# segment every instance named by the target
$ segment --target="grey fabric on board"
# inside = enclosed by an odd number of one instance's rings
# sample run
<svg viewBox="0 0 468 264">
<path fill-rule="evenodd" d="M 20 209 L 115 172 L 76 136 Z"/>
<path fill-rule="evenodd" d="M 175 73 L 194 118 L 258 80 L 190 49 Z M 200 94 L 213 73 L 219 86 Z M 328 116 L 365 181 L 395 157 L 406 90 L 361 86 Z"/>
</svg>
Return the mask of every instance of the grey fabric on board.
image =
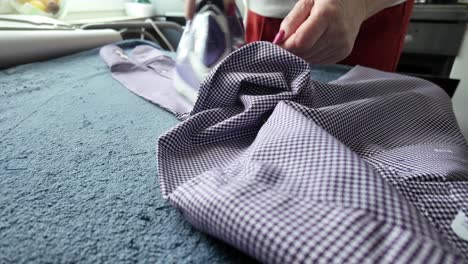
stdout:
<svg viewBox="0 0 468 264">
<path fill-rule="evenodd" d="M 310 67 L 299 58 L 269 43 L 258 42 L 246 46 L 230 55 L 212 71 L 202 84 L 199 97 L 189 118 L 161 137 L 158 142 L 158 174 L 163 195 L 197 228 L 230 244 L 263 262 L 270 263 L 431 263 L 460 263 L 468 259 L 468 243 L 457 237 L 449 226 L 459 210 L 468 213 L 468 148 L 456 122 L 449 97 L 438 86 L 420 79 L 356 67 L 338 80 L 327 83 L 310 80 Z"/>
</svg>

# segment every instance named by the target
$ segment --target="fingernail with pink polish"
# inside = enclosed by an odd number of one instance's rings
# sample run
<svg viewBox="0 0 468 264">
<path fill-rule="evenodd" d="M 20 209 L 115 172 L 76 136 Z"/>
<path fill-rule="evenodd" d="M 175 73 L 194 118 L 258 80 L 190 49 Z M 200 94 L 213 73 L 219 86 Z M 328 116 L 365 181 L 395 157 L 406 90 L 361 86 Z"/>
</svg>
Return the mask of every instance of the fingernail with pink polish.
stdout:
<svg viewBox="0 0 468 264">
<path fill-rule="evenodd" d="M 275 37 L 273 41 L 274 42 L 272 43 L 277 45 L 283 42 L 283 37 L 284 39 L 285 32 L 284 30 L 280 30 Z"/>
</svg>

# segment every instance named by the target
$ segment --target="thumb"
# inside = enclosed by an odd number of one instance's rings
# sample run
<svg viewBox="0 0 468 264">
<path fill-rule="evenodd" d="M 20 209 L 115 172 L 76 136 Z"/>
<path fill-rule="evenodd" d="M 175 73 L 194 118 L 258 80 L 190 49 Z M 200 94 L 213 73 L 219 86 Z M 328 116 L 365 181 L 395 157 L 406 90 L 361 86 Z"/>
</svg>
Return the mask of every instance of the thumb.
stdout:
<svg viewBox="0 0 468 264">
<path fill-rule="evenodd" d="M 294 7 L 290 12 L 285 18 L 281 24 L 280 28 L 280 32 L 284 31 L 283 41 L 287 39 L 297 31 L 297 30 L 309 16 L 314 5 L 314 0 L 301 0 L 296 3 Z"/>
</svg>

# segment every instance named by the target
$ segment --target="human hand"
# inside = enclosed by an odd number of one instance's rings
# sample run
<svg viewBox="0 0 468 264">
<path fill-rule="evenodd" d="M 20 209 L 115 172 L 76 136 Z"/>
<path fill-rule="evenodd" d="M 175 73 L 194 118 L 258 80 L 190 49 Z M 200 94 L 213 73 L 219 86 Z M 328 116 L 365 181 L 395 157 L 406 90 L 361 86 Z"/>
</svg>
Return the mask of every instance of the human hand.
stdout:
<svg viewBox="0 0 468 264">
<path fill-rule="evenodd" d="M 185 0 L 185 17 L 187 20 L 191 20 L 193 17 L 195 12 L 196 6 L 196 0 Z M 229 5 L 234 3 L 235 0 L 224 0 L 224 2 L 226 10 L 229 10 L 227 9 Z"/>
<path fill-rule="evenodd" d="M 336 63 L 347 57 L 351 52 L 362 22 L 368 17 L 366 0 L 299 0 L 293 9 L 283 21 L 280 28 L 279 38 L 283 34 L 283 43 L 280 39 L 275 40 L 284 48 L 302 58 L 310 63 L 323 64 Z"/>
<path fill-rule="evenodd" d="M 195 10 L 196 4 L 196 0 L 185 0 L 185 5 L 184 9 L 185 13 L 185 17 L 187 20 L 191 20 L 193 17 Z"/>
</svg>

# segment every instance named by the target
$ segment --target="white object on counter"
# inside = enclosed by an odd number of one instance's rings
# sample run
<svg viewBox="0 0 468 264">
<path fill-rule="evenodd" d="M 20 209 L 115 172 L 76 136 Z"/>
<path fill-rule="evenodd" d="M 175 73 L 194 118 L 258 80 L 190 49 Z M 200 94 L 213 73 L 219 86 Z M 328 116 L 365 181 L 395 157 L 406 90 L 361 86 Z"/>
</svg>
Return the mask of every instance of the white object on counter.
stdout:
<svg viewBox="0 0 468 264">
<path fill-rule="evenodd" d="M 100 30 L 6 30 L 0 32 L 0 68 L 4 68 L 40 60 L 44 60 L 86 50 L 122 40 L 121 36 L 117 31 L 108 29 Z"/>
<path fill-rule="evenodd" d="M 150 4 L 139 3 L 127 2 L 129 3 L 125 3 L 125 11 L 127 15 L 127 16 L 134 17 L 150 17 L 155 15 L 154 5 Z"/>
<path fill-rule="evenodd" d="M 74 29 L 72 25 L 69 24 L 62 21 L 44 16 L 32 15 L 22 15 L 15 14 L 11 15 L 0 15 L 0 30 L 28 30 L 62 29 Z"/>
</svg>

